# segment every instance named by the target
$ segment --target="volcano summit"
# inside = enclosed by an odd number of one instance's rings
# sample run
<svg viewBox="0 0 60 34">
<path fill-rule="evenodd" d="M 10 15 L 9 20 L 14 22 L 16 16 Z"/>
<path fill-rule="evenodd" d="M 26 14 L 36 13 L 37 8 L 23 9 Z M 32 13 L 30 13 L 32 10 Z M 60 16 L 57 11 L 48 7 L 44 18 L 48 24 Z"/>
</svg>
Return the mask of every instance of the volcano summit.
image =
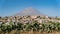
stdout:
<svg viewBox="0 0 60 34">
<path fill-rule="evenodd" d="M 41 13 L 37 10 L 31 7 L 27 8 L 25 8 L 25 9 L 16 14 L 16 16 L 45 16 L 45 15 Z"/>
</svg>

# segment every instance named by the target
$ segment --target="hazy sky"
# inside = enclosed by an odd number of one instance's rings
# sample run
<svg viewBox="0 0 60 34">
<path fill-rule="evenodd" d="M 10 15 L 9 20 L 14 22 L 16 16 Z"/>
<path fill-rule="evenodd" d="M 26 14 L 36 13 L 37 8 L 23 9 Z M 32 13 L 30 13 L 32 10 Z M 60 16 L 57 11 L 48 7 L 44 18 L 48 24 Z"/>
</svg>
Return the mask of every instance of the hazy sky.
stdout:
<svg viewBox="0 0 60 34">
<path fill-rule="evenodd" d="M 60 0 L 0 0 L 0 16 L 4 16 L 13 15 L 21 11 L 26 8 L 31 7 L 32 7 L 40 11 L 40 12 L 50 16 L 60 16 Z"/>
</svg>

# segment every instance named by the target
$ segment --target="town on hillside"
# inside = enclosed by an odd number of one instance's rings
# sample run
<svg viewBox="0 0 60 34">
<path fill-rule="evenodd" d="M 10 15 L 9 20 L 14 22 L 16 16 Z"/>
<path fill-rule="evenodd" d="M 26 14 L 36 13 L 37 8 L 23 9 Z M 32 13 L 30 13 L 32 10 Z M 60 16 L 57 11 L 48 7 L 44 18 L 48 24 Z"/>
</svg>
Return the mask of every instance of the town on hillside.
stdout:
<svg viewBox="0 0 60 34">
<path fill-rule="evenodd" d="M 37 21 L 38 23 L 47 22 L 45 23 L 52 22 L 59 22 L 60 24 L 60 19 L 56 17 L 54 18 L 46 16 L 11 16 L 7 17 L 8 16 L 4 17 L 0 17 L 0 24 L 5 23 L 10 23 L 12 20 L 13 24 L 14 22 L 19 23 L 17 22 L 22 23 L 26 23 L 34 21 Z"/>
</svg>

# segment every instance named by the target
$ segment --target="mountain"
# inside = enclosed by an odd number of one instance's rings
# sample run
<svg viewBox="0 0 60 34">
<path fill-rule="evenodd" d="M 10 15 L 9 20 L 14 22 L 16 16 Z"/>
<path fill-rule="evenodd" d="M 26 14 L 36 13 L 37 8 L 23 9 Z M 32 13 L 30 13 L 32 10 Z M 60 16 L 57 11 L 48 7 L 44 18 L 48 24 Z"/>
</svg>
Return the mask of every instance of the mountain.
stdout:
<svg viewBox="0 0 60 34">
<path fill-rule="evenodd" d="M 26 8 L 15 15 L 20 16 L 46 16 L 44 14 L 40 13 L 41 12 L 31 7 L 27 8 Z"/>
</svg>

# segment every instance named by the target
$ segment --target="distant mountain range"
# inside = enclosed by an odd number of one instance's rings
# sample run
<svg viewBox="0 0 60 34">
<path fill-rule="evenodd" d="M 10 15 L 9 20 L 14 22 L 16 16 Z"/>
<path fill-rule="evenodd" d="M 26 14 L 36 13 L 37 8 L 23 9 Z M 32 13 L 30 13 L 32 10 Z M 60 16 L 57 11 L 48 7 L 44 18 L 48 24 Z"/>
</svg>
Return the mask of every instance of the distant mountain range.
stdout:
<svg viewBox="0 0 60 34">
<path fill-rule="evenodd" d="M 38 10 L 31 7 L 27 8 L 25 8 L 25 9 L 14 15 L 17 16 L 46 16 L 39 11 Z"/>
</svg>

